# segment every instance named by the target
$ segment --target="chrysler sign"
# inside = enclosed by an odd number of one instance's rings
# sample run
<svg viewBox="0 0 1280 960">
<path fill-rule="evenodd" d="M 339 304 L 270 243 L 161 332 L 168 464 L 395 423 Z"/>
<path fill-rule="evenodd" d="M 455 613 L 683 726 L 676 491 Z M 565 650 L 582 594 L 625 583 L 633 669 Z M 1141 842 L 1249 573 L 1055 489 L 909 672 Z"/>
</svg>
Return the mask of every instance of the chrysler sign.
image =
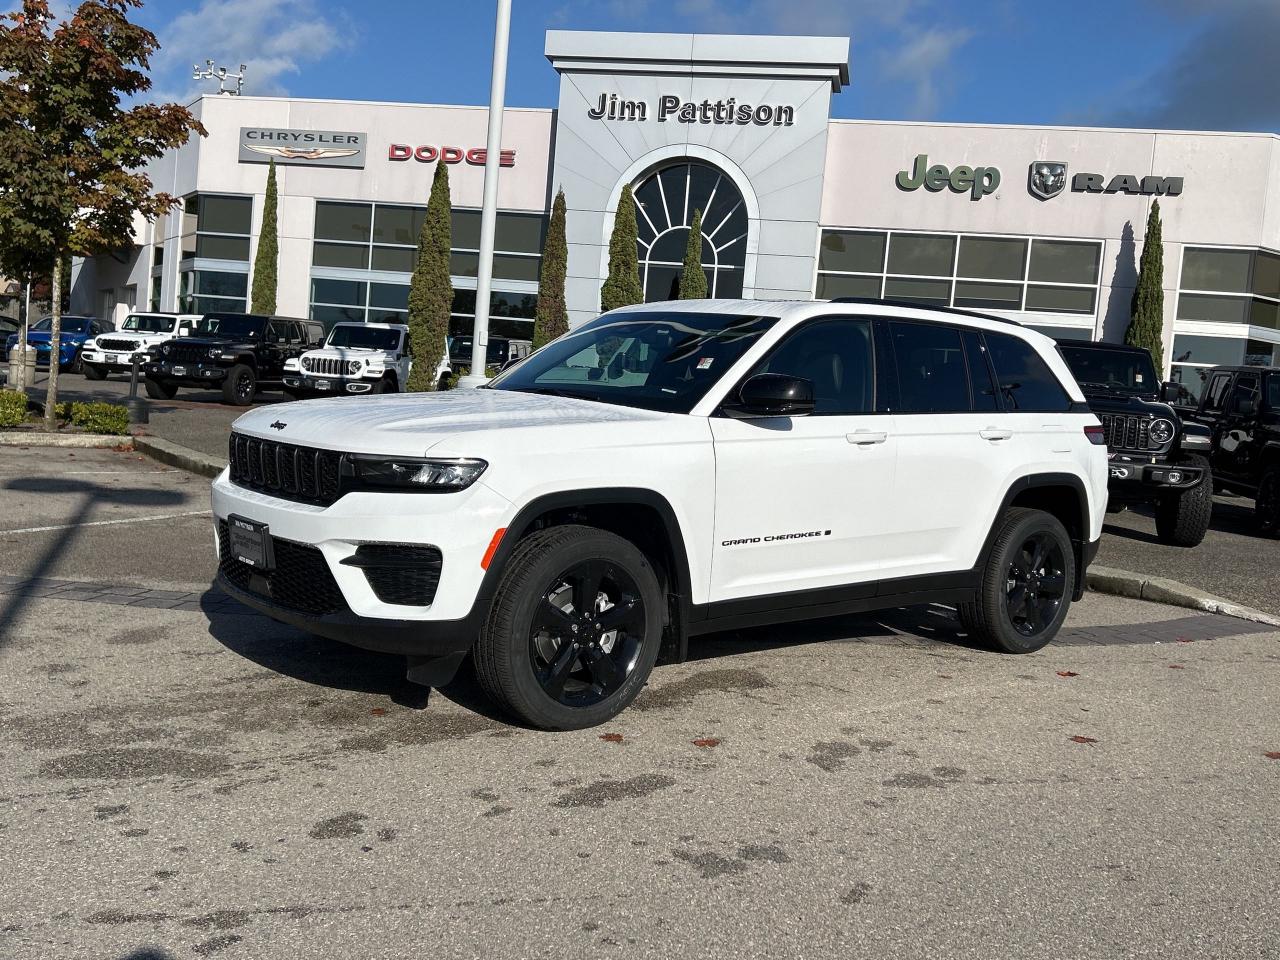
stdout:
<svg viewBox="0 0 1280 960">
<path fill-rule="evenodd" d="M 270 163 L 273 159 L 277 164 L 309 166 L 364 168 L 366 133 L 255 127 L 241 127 L 239 143 L 239 163 Z"/>
</svg>

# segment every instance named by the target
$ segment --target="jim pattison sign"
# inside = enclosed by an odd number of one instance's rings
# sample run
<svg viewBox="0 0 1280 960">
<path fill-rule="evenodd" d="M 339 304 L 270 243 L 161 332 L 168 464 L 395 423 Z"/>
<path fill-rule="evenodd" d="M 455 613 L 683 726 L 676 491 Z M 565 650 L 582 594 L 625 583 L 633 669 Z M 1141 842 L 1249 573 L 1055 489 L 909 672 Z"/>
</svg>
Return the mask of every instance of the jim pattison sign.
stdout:
<svg viewBox="0 0 1280 960">
<path fill-rule="evenodd" d="M 795 109 L 792 105 L 779 105 L 739 103 L 734 97 L 723 100 L 684 101 L 676 95 L 663 95 L 658 98 L 656 110 L 651 112 L 658 123 L 673 120 L 677 122 L 732 125 L 766 125 L 789 126 L 794 125 Z M 623 99 L 614 94 L 601 93 L 597 103 L 587 110 L 587 115 L 593 120 L 624 121 L 647 121 L 651 113 L 649 102 Z"/>
</svg>

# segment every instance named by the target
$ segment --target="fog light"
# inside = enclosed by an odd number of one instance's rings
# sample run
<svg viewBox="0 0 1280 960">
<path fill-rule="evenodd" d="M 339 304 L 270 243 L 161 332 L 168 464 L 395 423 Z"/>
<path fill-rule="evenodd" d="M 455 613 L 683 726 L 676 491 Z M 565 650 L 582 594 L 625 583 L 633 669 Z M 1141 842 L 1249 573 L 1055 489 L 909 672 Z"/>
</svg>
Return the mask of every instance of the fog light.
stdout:
<svg viewBox="0 0 1280 960">
<path fill-rule="evenodd" d="M 1172 471 L 1167 474 L 1168 482 L 1175 484 L 1182 482 L 1184 476 L 1178 471 Z"/>
</svg>

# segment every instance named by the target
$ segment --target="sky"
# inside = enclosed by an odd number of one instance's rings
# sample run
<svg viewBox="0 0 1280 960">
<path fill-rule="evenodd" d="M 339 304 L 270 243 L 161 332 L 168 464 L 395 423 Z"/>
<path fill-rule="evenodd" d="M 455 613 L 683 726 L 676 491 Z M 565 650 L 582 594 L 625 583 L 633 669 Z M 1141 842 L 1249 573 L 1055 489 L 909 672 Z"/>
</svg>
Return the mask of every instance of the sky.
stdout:
<svg viewBox="0 0 1280 960">
<path fill-rule="evenodd" d="M 851 37 L 850 86 L 832 101 L 833 117 L 876 119 L 1280 131 L 1280 0 L 854 0 L 513 0 L 507 103 L 511 106 L 552 107 L 558 99 L 558 78 L 542 53 L 546 29 L 835 35 Z M 136 17 L 155 32 L 163 45 L 153 62 L 156 98 L 184 100 L 203 88 L 191 78 L 191 64 L 210 58 L 232 67 L 247 63 L 246 94 L 466 104 L 487 103 L 495 3 L 480 1 L 444 3 L 439 0 L 149 0 Z"/>
</svg>

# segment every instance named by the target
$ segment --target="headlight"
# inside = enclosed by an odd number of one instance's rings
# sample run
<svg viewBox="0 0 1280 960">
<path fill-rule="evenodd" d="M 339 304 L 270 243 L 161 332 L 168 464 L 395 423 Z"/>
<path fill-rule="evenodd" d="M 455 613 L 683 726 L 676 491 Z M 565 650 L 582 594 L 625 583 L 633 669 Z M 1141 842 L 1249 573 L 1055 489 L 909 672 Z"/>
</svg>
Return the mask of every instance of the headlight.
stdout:
<svg viewBox="0 0 1280 960">
<path fill-rule="evenodd" d="M 1175 432 L 1174 424 L 1169 419 L 1154 419 L 1148 427 L 1149 447 L 1163 447 L 1173 439 Z"/>
<path fill-rule="evenodd" d="M 160 350 L 161 355 L 165 356 L 169 356 L 171 352 L 171 346 L 167 344 L 161 347 Z"/>
<path fill-rule="evenodd" d="M 354 375 L 360 372 L 363 363 L 359 360 L 348 360 L 346 366 L 348 375 Z"/>
<path fill-rule="evenodd" d="M 211 359 L 220 359 L 223 353 L 222 348 L 211 348 L 206 351 L 206 356 Z"/>
<path fill-rule="evenodd" d="M 84 342 L 83 349 L 90 350 L 97 350 L 96 339 L 90 338 Z"/>
<path fill-rule="evenodd" d="M 417 459 L 411 458 L 381 459 L 356 457 L 352 459 L 357 479 L 367 486 L 395 489 L 450 491 L 462 490 L 474 483 L 488 466 L 486 461 L 475 459 Z"/>
</svg>

